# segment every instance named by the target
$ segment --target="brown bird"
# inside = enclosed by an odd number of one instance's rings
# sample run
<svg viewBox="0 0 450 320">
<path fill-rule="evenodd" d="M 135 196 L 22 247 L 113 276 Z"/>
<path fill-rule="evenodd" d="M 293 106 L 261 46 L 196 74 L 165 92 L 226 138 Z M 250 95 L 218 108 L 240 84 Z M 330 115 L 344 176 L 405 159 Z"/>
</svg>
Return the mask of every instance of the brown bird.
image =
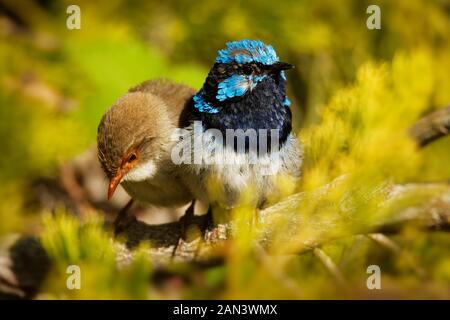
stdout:
<svg viewBox="0 0 450 320">
<path fill-rule="evenodd" d="M 179 208 L 192 202 L 193 197 L 178 175 L 171 157 L 171 149 L 177 140 L 173 138 L 173 132 L 178 127 L 180 115 L 186 104 L 193 96 L 195 90 L 187 86 L 170 82 L 166 80 L 149 80 L 131 89 L 122 97 L 104 114 L 99 125 L 97 138 L 98 148 L 98 158 L 106 175 L 109 179 L 108 198 L 112 197 L 118 185 L 122 185 L 132 199 L 115 221 L 117 233 L 117 227 L 124 221 L 125 211 L 131 206 L 133 199 L 142 202 L 152 204 L 156 206 Z"/>
</svg>

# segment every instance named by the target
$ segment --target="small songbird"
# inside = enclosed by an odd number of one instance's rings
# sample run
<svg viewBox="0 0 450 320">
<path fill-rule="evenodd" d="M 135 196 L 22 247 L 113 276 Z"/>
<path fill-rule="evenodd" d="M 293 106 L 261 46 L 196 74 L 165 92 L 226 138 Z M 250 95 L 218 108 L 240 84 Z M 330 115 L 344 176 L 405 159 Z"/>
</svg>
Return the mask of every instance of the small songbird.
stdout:
<svg viewBox="0 0 450 320">
<path fill-rule="evenodd" d="M 194 159 L 200 153 L 203 160 L 211 160 L 212 149 L 216 153 L 222 146 L 222 159 L 227 161 L 192 161 L 181 165 L 183 173 L 182 178 L 196 198 L 209 203 L 216 203 L 226 208 L 236 206 L 245 188 L 253 188 L 253 203 L 260 209 L 278 189 L 276 178 L 283 175 L 295 181 L 299 178 L 302 159 L 302 149 L 300 143 L 292 132 L 290 102 L 286 94 L 286 76 L 284 71 L 294 66 L 280 61 L 273 47 L 257 40 L 243 40 L 227 43 L 225 48 L 220 50 L 203 86 L 194 96 L 191 102 L 183 113 L 182 122 L 190 135 L 190 139 L 186 139 Z M 244 132 L 244 139 L 240 149 L 236 144 L 239 135 L 233 137 L 234 143 L 226 140 L 230 131 L 235 134 Z M 256 132 L 256 139 L 252 140 L 249 131 Z M 205 135 L 201 138 L 195 137 L 198 130 Z M 217 131 L 222 134 L 223 139 L 217 139 Z"/>
<path fill-rule="evenodd" d="M 188 188 L 183 184 L 171 159 L 171 152 L 172 146 L 176 141 L 173 137 L 173 130 L 179 126 L 180 115 L 187 102 L 191 100 L 195 90 L 187 86 L 170 82 L 166 80 L 152 80 L 143 83 L 131 89 L 122 97 L 104 114 L 99 125 L 97 138 L 98 152 L 98 158 L 105 173 L 110 181 L 108 191 L 108 199 L 112 197 L 118 185 L 121 184 L 133 200 L 158 206 L 175 208 L 184 206 L 190 203 L 193 198 Z"/>
</svg>

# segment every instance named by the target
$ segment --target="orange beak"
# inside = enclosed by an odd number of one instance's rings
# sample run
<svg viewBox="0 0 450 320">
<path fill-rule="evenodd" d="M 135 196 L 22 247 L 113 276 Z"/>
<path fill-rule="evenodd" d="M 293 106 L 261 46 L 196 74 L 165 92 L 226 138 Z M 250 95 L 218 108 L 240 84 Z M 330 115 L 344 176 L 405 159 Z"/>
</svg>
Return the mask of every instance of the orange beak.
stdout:
<svg viewBox="0 0 450 320">
<path fill-rule="evenodd" d="M 117 187 L 120 183 L 123 177 L 125 172 L 124 171 L 121 167 L 117 172 L 115 176 L 110 180 L 110 182 L 107 196 L 109 201 L 111 199 Z"/>
</svg>

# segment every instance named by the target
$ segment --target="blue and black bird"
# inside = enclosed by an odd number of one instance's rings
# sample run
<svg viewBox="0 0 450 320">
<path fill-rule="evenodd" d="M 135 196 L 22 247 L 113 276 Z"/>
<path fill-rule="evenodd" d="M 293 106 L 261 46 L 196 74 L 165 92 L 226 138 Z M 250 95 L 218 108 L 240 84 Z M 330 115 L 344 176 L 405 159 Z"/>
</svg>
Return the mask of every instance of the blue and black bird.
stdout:
<svg viewBox="0 0 450 320">
<path fill-rule="evenodd" d="M 241 195 L 246 190 L 252 190 L 251 201 L 260 208 L 266 203 L 267 199 L 278 193 L 277 177 L 284 176 L 294 180 L 299 179 L 302 160 L 302 147 L 292 131 L 292 118 L 289 99 L 286 94 L 286 78 L 285 71 L 294 67 L 290 64 L 280 61 L 273 47 L 256 40 L 243 40 L 227 43 L 225 48 L 220 50 L 203 86 L 193 97 L 182 116 L 181 125 L 188 129 L 191 139 L 184 139 L 190 143 L 191 163 L 182 164 L 182 179 L 196 198 L 208 203 L 217 203 L 224 207 L 235 207 L 242 199 Z M 239 137 L 244 131 L 244 137 L 239 148 Z M 192 160 L 199 157 L 199 152 L 204 161 L 200 162 Z M 222 150 L 221 157 L 214 158 L 212 154 L 218 155 L 218 150 Z M 230 144 L 230 128 L 235 134 Z M 198 131 L 205 135 L 198 140 Z M 223 139 L 216 138 L 218 133 L 222 134 Z"/>
</svg>

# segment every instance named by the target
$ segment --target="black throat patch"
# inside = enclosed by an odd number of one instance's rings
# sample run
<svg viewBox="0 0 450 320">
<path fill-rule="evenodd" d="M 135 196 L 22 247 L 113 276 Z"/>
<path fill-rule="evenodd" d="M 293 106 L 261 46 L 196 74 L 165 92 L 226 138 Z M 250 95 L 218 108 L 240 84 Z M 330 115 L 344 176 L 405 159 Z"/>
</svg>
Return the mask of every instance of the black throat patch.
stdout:
<svg viewBox="0 0 450 320">
<path fill-rule="evenodd" d="M 195 121 L 201 121 L 204 129 L 216 129 L 220 130 L 225 138 L 227 129 L 231 129 L 235 130 L 240 129 L 244 131 L 251 129 L 255 130 L 258 136 L 258 143 L 257 147 L 259 150 L 259 137 L 262 130 L 266 130 L 268 139 L 266 144 L 269 149 L 272 143 L 271 129 L 277 130 L 278 134 L 278 144 L 280 148 L 286 141 L 292 129 L 291 114 L 290 108 L 284 105 L 286 96 L 285 91 L 285 84 L 283 79 L 276 79 L 271 76 L 267 76 L 250 92 L 241 97 L 222 102 L 215 102 L 213 106 L 219 109 L 218 113 L 211 113 L 201 112 L 195 108 L 192 100 L 189 107 L 189 111 L 185 116 L 184 126 L 188 123 Z M 245 149 L 246 153 L 250 146 L 247 138 Z"/>
</svg>

